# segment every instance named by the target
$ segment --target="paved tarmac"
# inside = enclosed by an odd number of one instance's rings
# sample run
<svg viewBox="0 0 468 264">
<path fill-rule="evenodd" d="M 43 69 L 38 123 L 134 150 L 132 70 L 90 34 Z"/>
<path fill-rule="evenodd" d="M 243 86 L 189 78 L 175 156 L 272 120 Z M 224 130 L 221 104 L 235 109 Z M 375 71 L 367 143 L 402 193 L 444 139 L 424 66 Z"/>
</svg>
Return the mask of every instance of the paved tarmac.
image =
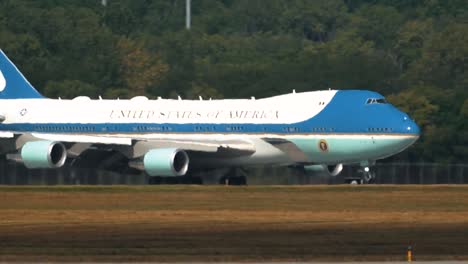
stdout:
<svg viewBox="0 0 468 264">
<path fill-rule="evenodd" d="M 253 263 L 270 264 L 363 264 L 361 263 L 368 264 L 395 264 L 414 263 L 437 264 L 455 264 L 468 263 L 468 261 L 414 261 L 410 262 L 406 261 L 385 261 L 377 262 L 379 261 L 363 262 L 348 262 L 344 261 L 342 262 L 255 262 Z M 214 262 L 183 262 L 181 263 L 199 264 L 203 264 L 207 263 L 211 264 Z M 245 262 L 221 262 L 219 263 L 230 264 L 245 264 Z M 174 264 L 169 262 L 167 263 L 162 263 L 165 264 Z"/>
</svg>

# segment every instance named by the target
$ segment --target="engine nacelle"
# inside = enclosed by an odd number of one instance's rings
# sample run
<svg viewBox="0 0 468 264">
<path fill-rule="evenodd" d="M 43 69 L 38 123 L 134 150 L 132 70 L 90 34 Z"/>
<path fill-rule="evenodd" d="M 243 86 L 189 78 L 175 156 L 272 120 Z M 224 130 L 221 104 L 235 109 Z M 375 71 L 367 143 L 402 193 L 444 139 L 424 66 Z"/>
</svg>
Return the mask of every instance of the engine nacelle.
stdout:
<svg viewBox="0 0 468 264">
<path fill-rule="evenodd" d="M 65 147 L 62 143 L 58 142 L 50 141 L 32 141 L 25 143 L 21 150 L 21 158 L 25 166 L 30 169 L 39 168 L 58 168 L 63 166 L 66 160 L 67 156 L 67 152 Z"/>
<path fill-rule="evenodd" d="M 147 152 L 144 157 L 143 162 L 145 171 L 151 176 L 181 176 L 185 175 L 188 169 L 189 162 L 189 158 L 186 152 L 182 150 L 175 148 L 168 148 L 166 149 L 154 149 Z"/>
<path fill-rule="evenodd" d="M 329 176 L 336 176 L 341 173 L 341 172 L 343 169 L 343 164 L 339 163 L 341 164 L 331 165 L 324 165 L 326 164 L 320 165 L 316 165 L 304 166 L 304 168 L 306 171 L 322 173 L 326 173 Z"/>
</svg>

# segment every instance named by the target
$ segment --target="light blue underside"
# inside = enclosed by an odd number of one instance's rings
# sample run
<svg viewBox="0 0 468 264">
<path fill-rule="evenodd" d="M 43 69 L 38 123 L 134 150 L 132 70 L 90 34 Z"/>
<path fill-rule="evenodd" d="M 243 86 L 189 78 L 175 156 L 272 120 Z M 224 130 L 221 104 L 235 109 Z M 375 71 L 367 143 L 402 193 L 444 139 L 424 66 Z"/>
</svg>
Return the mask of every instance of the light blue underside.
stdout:
<svg viewBox="0 0 468 264">
<path fill-rule="evenodd" d="M 344 163 L 356 163 L 368 159 L 369 157 L 382 158 L 395 154 L 413 143 L 416 139 L 416 137 L 396 137 L 390 138 L 369 136 L 364 138 L 364 137 L 343 136 L 338 138 L 335 137 L 331 138 L 326 136 L 316 139 L 306 139 L 302 138 L 290 139 L 301 150 L 315 163 L 334 164 L 338 159 Z M 319 144 L 322 139 L 327 143 L 327 151 L 321 150 Z"/>
</svg>

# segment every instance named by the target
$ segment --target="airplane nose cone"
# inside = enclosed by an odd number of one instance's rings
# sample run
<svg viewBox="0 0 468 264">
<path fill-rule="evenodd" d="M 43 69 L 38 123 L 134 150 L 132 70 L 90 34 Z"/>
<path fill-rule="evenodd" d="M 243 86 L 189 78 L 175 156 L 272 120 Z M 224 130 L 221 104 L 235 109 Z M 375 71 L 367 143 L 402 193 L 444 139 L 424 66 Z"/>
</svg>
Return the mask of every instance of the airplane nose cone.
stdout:
<svg viewBox="0 0 468 264">
<path fill-rule="evenodd" d="M 412 134 L 416 136 L 419 136 L 420 134 L 420 129 L 418 125 L 411 119 L 407 116 L 405 114 L 404 119 L 406 122 L 405 121 L 406 131 L 407 133 Z"/>
<path fill-rule="evenodd" d="M 395 150 L 394 154 L 395 153 L 399 152 L 407 148 L 413 144 L 419 139 L 420 135 L 420 129 L 418 125 L 407 115 L 405 114 L 402 121 L 401 126 L 400 126 L 402 130 L 400 130 L 403 135 L 397 140 L 395 141 L 393 146 Z"/>
</svg>

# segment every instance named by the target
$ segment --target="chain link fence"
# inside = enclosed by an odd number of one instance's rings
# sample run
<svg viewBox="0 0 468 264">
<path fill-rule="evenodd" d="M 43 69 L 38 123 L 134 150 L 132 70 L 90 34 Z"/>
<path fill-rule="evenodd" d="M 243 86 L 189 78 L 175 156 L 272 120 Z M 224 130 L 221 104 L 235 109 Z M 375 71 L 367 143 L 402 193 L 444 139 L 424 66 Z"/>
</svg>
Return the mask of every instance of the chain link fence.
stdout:
<svg viewBox="0 0 468 264">
<path fill-rule="evenodd" d="M 11 162 L 0 162 L 0 185 L 7 185 L 128 185 L 144 185 L 149 183 L 147 175 L 135 175 L 115 173 L 90 169 L 72 169 L 68 168 L 56 169 L 27 170 L 24 166 Z M 373 167 L 376 173 L 375 183 L 380 184 L 468 184 L 468 164 L 410 163 L 393 163 L 389 164 L 381 163 Z M 343 184 L 347 178 L 359 175 L 360 166 L 345 166 L 341 174 L 335 177 L 330 177 L 323 173 L 308 173 L 298 168 L 278 167 L 266 167 L 243 170 L 241 174 L 247 175 L 247 184 L 252 185 L 296 185 L 319 184 Z M 202 181 L 206 184 L 218 184 L 219 180 L 215 177 L 204 177 Z"/>
<path fill-rule="evenodd" d="M 468 184 L 468 164 L 450 164 L 428 163 L 379 163 L 372 167 L 375 172 L 375 184 Z M 343 184 L 347 178 L 352 178 L 360 175 L 361 166 L 344 166 L 343 170 L 338 176 L 334 177 L 327 176 L 325 173 L 317 174 L 305 173 L 300 170 L 288 168 L 267 168 L 257 169 L 254 174 L 249 176 L 249 183 L 260 184 Z"/>
<path fill-rule="evenodd" d="M 381 184 L 464 184 L 468 183 L 468 164 L 449 164 L 427 163 L 398 163 L 396 164 L 381 164 L 376 167 L 376 183 Z"/>
</svg>

